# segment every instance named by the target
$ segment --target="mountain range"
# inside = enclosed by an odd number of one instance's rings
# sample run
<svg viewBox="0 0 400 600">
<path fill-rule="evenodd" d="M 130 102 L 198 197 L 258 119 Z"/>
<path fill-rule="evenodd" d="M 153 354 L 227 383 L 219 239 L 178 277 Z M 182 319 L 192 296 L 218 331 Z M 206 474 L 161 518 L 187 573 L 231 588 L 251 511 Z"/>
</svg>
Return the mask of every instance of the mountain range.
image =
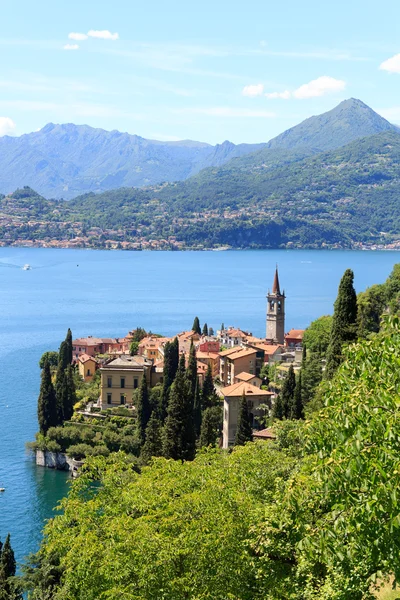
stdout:
<svg viewBox="0 0 400 600">
<path fill-rule="evenodd" d="M 112 247 L 121 243 L 128 247 L 217 247 L 225 244 L 234 247 L 357 247 L 361 244 L 390 244 L 400 237 L 400 130 L 381 117 L 359 100 L 349 99 L 323 115 L 311 118 L 252 152 L 249 147 L 234 146 L 218 159 L 223 164 L 208 166 L 185 180 L 144 187 L 123 187 L 98 193 L 89 192 L 68 201 L 48 200 L 28 186 L 0 199 L 0 241 L 18 244 L 22 239 L 47 244 L 57 239 L 62 245 L 74 244 L 92 247 Z M 181 148 L 202 148 L 196 142 L 186 142 L 166 147 Z M 223 145 L 213 148 L 214 160 L 222 150 Z M 227 159 L 232 153 L 240 156 Z M 92 132 L 89 127 L 86 135 L 91 136 Z M 110 149 L 109 160 L 114 156 Z"/>
<path fill-rule="evenodd" d="M 39 131 L 16 137 L 5 136 L 0 138 L 0 191 L 6 194 L 23 185 L 30 186 L 46 197 L 70 199 L 78 195 L 90 192 L 97 193 L 120 187 L 142 187 L 187 179 L 208 167 L 219 167 L 238 157 L 248 156 L 250 161 L 280 162 L 285 155 L 282 151 L 296 152 L 294 156 L 286 156 L 286 160 L 326 150 L 335 149 L 359 138 L 385 131 L 398 129 L 359 100 L 351 99 L 341 103 L 334 109 L 322 115 L 312 117 L 264 144 L 233 144 L 227 141 L 215 146 L 195 141 L 165 142 L 145 139 L 136 135 L 93 128 L 85 125 L 64 124 L 58 125 L 50 123 Z"/>
</svg>

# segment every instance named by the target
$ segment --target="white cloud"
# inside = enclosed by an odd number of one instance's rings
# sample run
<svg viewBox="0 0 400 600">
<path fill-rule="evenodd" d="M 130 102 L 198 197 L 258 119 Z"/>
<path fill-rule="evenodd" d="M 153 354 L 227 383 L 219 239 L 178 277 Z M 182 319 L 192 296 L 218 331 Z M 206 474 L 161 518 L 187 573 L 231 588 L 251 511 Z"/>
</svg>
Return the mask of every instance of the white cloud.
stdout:
<svg viewBox="0 0 400 600">
<path fill-rule="evenodd" d="M 90 30 L 87 35 L 90 37 L 95 38 L 110 40 L 115 40 L 119 39 L 119 34 L 117 33 L 112 33 L 108 30 Z"/>
<path fill-rule="evenodd" d="M 287 90 L 283 92 L 279 92 L 265 93 L 265 96 L 269 99 L 289 99 L 291 96 L 291 92 Z"/>
<path fill-rule="evenodd" d="M 79 49 L 79 45 L 77 44 L 67 44 L 62 48 L 65 50 L 77 50 Z"/>
<path fill-rule="evenodd" d="M 388 59 L 381 63 L 380 67 L 380 70 L 384 70 L 393 73 L 400 73 L 400 54 L 397 54 L 392 57 Z"/>
<path fill-rule="evenodd" d="M 243 96 L 253 97 L 260 96 L 263 94 L 264 88 L 263 84 L 255 84 L 251 85 L 248 85 L 243 88 L 242 93 Z"/>
<path fill-rule="evenodd" d="M 296 89 L 293 93 L 293 97 L 300 99 L 306 99 L 314 97 L 320 97 L 330 93 L 342 91 L 346 88 L 346 84 L 343 80 L 339 80 L 328 76 L 322 76 L 303 85 Z"/>
<path fill-rule="evenodd" d="M 16 126 L 14 122 L 11 118 L 7 117 L 0 117 L 0 136 L 11 135 L 14 133 Z"/>
<path fill-rule="evenodd" d="M 83 41 L 88 39 L 88 35 L 83 33 L 73 32 L 72 32 L 68 34 L 68 38 L 72 40 L 79 41 Z"/>
<path fill-rule="evenodd" d="M 226 107 L 210 107 L 208 108 L 188 108 L 172 111 L 180 114 L 184 113 L 188 114 L 200 114 L 219 117 L 258 118 L 272 118 L 276 116 L 275 113 L 263 110 L 257 110 Z"/>
</svg>

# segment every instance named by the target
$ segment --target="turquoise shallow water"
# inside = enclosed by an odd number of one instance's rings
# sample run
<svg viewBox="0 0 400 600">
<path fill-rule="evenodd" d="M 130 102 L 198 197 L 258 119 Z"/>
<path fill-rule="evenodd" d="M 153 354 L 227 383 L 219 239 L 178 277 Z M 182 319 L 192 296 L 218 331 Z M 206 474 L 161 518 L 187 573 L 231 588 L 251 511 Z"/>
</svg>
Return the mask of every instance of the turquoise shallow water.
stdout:
<svg viewBox="0 0 400 600">
<path fill-rule="evenodd" d="M 44 521 L 53 515 L 53 507 L 66 492 L 69 481 L 64 473 L 36 467 L 25 451 L 24 442 L 33 439 L 36 429 L 36 404 L 39 387 L 39 358 L 46 349 L 56 349 L 70 326 L 75 337 L 91 334 L 99 336 L 124 336 L 128 330 L 140 326 L 168 335 L 190 327 L 195 315 L 216 329 L 222 323 L 239 326 L 258 335 L 265 335 L 265 294 L 272 283 L 275 264 L 279 264 L 281 284 L 287 295 L 286 329 L 306 327 L 314 318 L 331 312 L 340 277 L 348 266 L 354 269 L 356 290 L 385 280 L 394 264 L 400 261 L 400 255 L 395 252 L 300 251 L 176 252 L 141 252 L 0 248 L 0 486 L 7 489 L 0 497 L 0 539 L 10 532 L 18 560 L 38 547 Z M 21 270 L 25 262 L 33 266 L 31 271 Z"/>
</svg>

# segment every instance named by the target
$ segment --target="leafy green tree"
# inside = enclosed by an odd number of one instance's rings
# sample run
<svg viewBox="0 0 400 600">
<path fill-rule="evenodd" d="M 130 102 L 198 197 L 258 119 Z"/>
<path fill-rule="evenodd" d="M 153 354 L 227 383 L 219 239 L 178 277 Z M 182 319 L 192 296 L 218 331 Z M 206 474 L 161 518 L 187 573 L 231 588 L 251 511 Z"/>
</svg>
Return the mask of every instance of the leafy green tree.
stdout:
<svg viewBox="0 0 400 600">
<path fill-rule="evenodd" d="M 41 376 L 41 383 L 38 401 L 38 420 L 40 432 L 45 435 L 49 428 L 58 425 L 56 401 L 56 396 L 51 379 L 50 367 L 48 361 L 45 361 Z"/>
<path fill-rule="evenodd" d="M 260 371 L 260 377 L 263 381 L 263 384 L 267 386 L 270 382 L 270 369 L 268 363 L 264 363 Z"/>
<path fill-rule="evenodd" d="M 202 331 L 202 335 L 204 336 L 208 336 L 209 334 L 207 323 L 204 323 Z"/>
<path fill-rule="evenodd" d="M 139 391 L 136 408 L 138 437 L 141 445 L 145 444 L 146 434 L 146 429 L 151 416 L 151 407 L 149 399 L 149 394 L 147 382 L 145 374 L 142 379 Z"/>
<path fill-rule="evenodd" d="M 329 344 L 332 327 L 332 322 L 333 318 L 329 315 L 325 315 L 313 321 L 307 329 L 305 330 L 303 340 L 303 345 L 306 345 L 309 351 L 313 353 L 318 353 L 321 357 L 325 357 Z"/>
<path fill-rule="evenodd" d="M 51 367 L 58 367 L 59 353 L 55 351 L 48 351 L 43 353 L 40 359 L 39 364 L 39 368 L 43 369 L 46 359 Z"/>
<path fill-rule="evenodd" d="M 65 341 L 66 346 L 66 350 L 68 365 L 72 364 L 73 356 L 73 346 L 72 333 L 70 328 L 68 328 L 68 329 Z"/>
<path fill-rule="evenodd" d="M 173 384 L 171 389 L 168 407 L 168 412 L 163 433 L 163 455 L 167 458 L 171 458 L 177 460 L 193 460 L 195 453 L 195 434 L 193 414 L 193 403 L 188 384 L 185 372 L 185 358 L 182 354 L 179 364 L 178 370 Z"/>
<path fill-rule="evenodd" d="M 301 374 L 302 400 L 303 406 L 306 406 L 314 397 L 319 384 L 322 380 L 322 364 L 320 356 L 315 353 L 312 354 L 308 353 L 306 357 L 303 353 L 303 357 L 301 369 Z"/>
<path fill-rule="evenodd" d="M 139 346 L 139 342 L 137 341 L 133 341 L 132 343 L 131 341 L 129 352 L 131 356 L 136 356 L 138 353 Z"/>
<path fill-rule="evenodd" d="M 359 293 L 357 297 L 357 333 L 360 338 L 365 338 L 371 333 L 376 333 L 379 331 L 380 327 L 381 318 L 388 304 L 387 287 L 384 283 L 380 285 L 374 285 Z"/>
<path fill-rule="evenodd" d="M 156 413 L 153 412 L 148 422 L 145 432 L 145 441 L 141 449 L 140 456 L 141 461 L 146 464 L 154 457 L 162 456 L 162 440 L 161 423 L 157 417 Z"/>
<path fill-rule="evenodd" d="M 197 316 L 194 319 L 194 321 L 192 327 L 192 331 L 193 331 L 198 334 L 201 335 L 201 329 L 199 319 Z"/>
<path fill-rule="evenodd" d="M 339 285 L 338 295 L 334 305 L 334 311 L 330 342 L 327 351 L 327 356 L 325 374 L 328 379 L 332 378 L 342 359 L 342 344 L 354 341 L 356 337 L 357 305 L 357 299 L 353 284 L 354 276 L 352 269 L 347 269 L 344 274 Z"/>
<path fill-rule="evenodd" d="M 141 327 L 137 327 L 133 332 L 132 341 L 137 342 L 139 342 L 147 336 L 147 333 L 145 329 Z"/>
<path fill-rule="evenodd" d="M 247 441 L 252 441 L 253 437 L 252 430 L 252 425 L 250 415 L 248 408 L 247 401 L 245 394 L 244 393 L 240 401 L 238 413 L 238 421 L 236 433 L 235 438 L 235 446 L 244 445 Z"/>
<path fill-rule="evenodd" d="M 205 447 L 210 445 L 215 446 L 221 437 L 222 427 L 222 409 L 217 406 L 205 408 L 202 418 L 200 437 L 200 446 Z"/>
</svg>

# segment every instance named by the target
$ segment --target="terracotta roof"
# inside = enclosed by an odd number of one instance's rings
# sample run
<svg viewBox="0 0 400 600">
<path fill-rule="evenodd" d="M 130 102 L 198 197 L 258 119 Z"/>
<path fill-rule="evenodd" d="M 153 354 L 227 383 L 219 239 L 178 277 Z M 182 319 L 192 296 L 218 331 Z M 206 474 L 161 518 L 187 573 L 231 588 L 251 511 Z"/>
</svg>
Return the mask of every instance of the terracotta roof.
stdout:
<svg viewBox="0 0 400 600">
<path fill-rule="evenodd" d="M 230 337 L 247 337 L 248 334 L 237 328 L 235 329 L 231 329 L 227 330 L 223 333 L 226 333 L 224 334 Z"/>
<path fill-rule="evenodd" d="M 227 349 L 228 350 L 221 351 L 218 353 L 221 358 L 221 356 L 223 357 L 228 356 L 239 351 L 243 350 L 244 349 L 240 346 L 241 347 L 235 347 Z"/>
<path fill-rule="evenodd" d="M 290 338 L 295 338 L 301 340 L 303 339 L 303 337 L 305 330 L 303 329 L 291 329 L 286 335 L 285 333 L 285 338 L 289 337 Z"/>
<path fill-rule="evenodd" d="M 273 285 L 272 289 L 272 293 L 277 295 L 281 295 L 280 289 L 278 272 L 278 268 L 276 266 L 276 268 Z"/>
<path fill-rule="evenodd" d="M 240 374 L 236 375 L 235 376 L 236 379 L 247 382 L 257 377 L 256 375 L 245 372 L 241 372 Z"/>
<path fill-rule="evenodd" d="M 219 354 L 214 352 L 209 352 L 197 351 L 196 354 L 197 359 L 203 359 L 210 358 L 214 360 L 219 358 Z"/>
<path fill-rule="evenodd" d="M 229 357 L 232 360 L 234 360 L 246 357 L 247 356 L 255 355 L 256 354 L 256 350 L 250 349 L 241 349 L 240 351 Z"/>
<path fill-rule="evenodd" d="M 239 382 L 234 384 L 227 387 L 221 389 L 221 393 L 222 393 L 224 397 L 241 397 L 244 391 L 245 397 L 252 396 L 272 396 L 273 394 L 271 391 L 263 390 L 251 384 L 244 382 Z"/>
<path fill-rule="evenodd" d="M 258 431 L 253 430 L 253 438 L 260 439 L 276 439 L 276 436 L 271 428 L 268 428 Z"/>
<path fill-rule="evenodd" d="M 90 361 L 94 361 L 96 363 L 98 362 L 97 359 L 86 354 L 82 354 L 79 358 L 78 360 L 82 363 L 84 363 L 90 360 Z"/>
<path fill-rule="evenodd" d="M 251 344 L 256 348 L 262 350 L 265 354 L 269 355 L 273 355 L 278 349 L 282 349 L 285 347 L 282 345 L 276 345 L 264 343 L 258 343 L 256 344 Z"/>
</svg>

